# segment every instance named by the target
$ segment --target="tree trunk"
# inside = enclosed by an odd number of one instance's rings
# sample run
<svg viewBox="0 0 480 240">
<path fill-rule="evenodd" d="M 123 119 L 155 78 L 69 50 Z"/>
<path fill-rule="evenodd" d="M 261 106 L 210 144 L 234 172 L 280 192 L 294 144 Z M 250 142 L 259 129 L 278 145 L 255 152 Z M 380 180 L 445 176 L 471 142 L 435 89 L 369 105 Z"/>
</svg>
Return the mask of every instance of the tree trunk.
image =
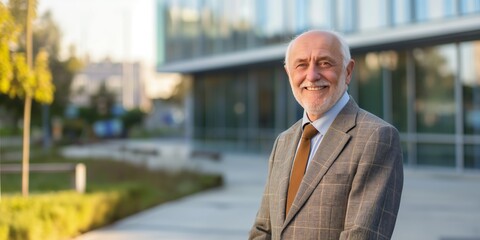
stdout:
<svg viewBox="0 0 480 240">
<path fill-rule="evenodd" d="M 29 193 L 29 170 L 30 136 L 30 127 L 31 113 L 31 109 L 32 99 L 28 94 L 25 98 L 24 114 L 23 129 L 23 149 L 22 172 L 22 196 L 27 197 Z"/>
<path fill-rule="evenodd" d="M 31 94 L 27 92 L 25 98 L 24 117 L 23 148 L 22 171 L 22 196 L 27 197 L 29 193 L 29 166 L 30 144 L 30 128 L 31 112 L 32 98 Z M 32 28 L 33 4 L 32 0 L 27 0 L 27 8 L 26 31 L 26 47 L 27 63 L 30 70 L 33 70 L 32 45 Z"/>
</svg>

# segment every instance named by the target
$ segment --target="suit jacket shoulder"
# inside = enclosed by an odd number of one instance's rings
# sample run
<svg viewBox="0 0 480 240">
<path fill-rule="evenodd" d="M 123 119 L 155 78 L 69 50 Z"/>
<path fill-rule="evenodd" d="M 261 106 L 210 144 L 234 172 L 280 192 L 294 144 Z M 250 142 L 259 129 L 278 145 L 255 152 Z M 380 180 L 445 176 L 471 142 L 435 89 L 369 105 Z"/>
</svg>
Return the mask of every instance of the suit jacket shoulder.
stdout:
<svg viewBox="0 0 480 240">
<path fill-rule="evenodd" d="M 393 128 L 396 130 L 394 126 L 375 115 L 359 107 L 353 99 L 351 98 L 347 104 L 338 115 L 332 124 L 330 128 L 338 130 L 344 132 L 349 132 L 352 128 L 357 127 L 366 127 L 375 129 L 384 127 Z"/>
</svg>

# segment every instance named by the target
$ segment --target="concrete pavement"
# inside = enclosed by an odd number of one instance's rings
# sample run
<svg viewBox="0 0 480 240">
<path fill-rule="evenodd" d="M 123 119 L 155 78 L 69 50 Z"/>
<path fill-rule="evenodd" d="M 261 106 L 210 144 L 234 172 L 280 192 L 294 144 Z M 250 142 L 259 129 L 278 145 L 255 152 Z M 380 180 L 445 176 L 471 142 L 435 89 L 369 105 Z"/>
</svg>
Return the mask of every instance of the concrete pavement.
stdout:
<svg viewBox="0 0 480 240">
<path fill-rule="evenodd" d="M 267 171 L 267 156 L 250 154 L 225 154 L 222 161 L 218 162 L 203 160 L 197 160 L 197 167 L 204 171 L 210 171 L 224 173 L 226 185 L 221 188 L 201 193 L 155 207 L 122 220 L 109 226 L 87 233 L 77 238 L 77 240 L 101 240 L 105 239 L 122 240 L 132 239 L 141 240 L 166 239 L 171 240 L 181 240 L 185 239 L 206 240 L 227 239 L 231 240 L 246 239 L 260 202 Z M 480 240 L 480 173 L 458 173 L 453 170 L 423 169 L 407 169 L 405 171 L 405 183 L 399 216 L 393 238 L 395 240 Z"/>
<path fill-rule="evenodd" d="M 223 160 L 219 162 L 198 159 L 192 161 L 202 161 L 196 163 L 200 170 L 208 172 L 219 172 L 224 174 L 225 186 L 221 188 L 208 191 L 158 206 L 122 220 L 112 225 L 85 234 L 77 238 L 77 240 L 102 240 L 106 239 L 119 240 L 156 240 L 160 239 L 177 240 L 188 240 L 192 239 L 199 240 L 245 240 L 255 216 L 263 189 L 264 182 L 266 178 L 267 161 L 268 155 L 246 155 L 224 155 Z"/>
<path fill-rule="evenodd" d="M 427 240 L 480 240 L 480 172 L 472 173 L 457 173 L 452 170 L 447 170 L 431 169 L 427 170 L 415 169 L 405 169 L 404 189 L 396 227 L 393 239 L 398 240 L 410 239 Z"/>
</svg>

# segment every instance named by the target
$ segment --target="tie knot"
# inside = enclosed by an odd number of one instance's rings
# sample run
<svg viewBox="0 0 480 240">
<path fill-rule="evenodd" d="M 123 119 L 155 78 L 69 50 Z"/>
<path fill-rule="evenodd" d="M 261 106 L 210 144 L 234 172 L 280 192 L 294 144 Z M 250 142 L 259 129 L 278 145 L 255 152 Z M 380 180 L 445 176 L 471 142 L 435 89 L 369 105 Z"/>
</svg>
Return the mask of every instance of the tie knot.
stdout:
<svg viewBox="0 0 480 240">
<path fill-rule="evenodd" d="M 310 123 L 306 125 L 305 125 L 302 137 L 308 139 L 310 139 L 318 133 L 317 129 L 311 124 Z"/>
</svg>

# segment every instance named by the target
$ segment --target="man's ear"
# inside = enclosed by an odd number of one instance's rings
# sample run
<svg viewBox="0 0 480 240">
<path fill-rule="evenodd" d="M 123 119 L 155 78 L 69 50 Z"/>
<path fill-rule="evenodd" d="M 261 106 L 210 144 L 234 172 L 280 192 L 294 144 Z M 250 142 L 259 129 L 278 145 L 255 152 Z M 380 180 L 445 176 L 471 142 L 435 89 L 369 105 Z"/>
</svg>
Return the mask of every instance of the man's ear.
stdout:
<svg viewBox="0 0 480 240">
<path fill-rule="evenodd" d="M 349 85 L 351 80 L 352 75 L 355 63 L 356 62 L 352 59 L 351 58 L 348 64 L 347 63 L 346 72 L 346 80 L 345 80 L 347 85 Z"/>
</svg>

